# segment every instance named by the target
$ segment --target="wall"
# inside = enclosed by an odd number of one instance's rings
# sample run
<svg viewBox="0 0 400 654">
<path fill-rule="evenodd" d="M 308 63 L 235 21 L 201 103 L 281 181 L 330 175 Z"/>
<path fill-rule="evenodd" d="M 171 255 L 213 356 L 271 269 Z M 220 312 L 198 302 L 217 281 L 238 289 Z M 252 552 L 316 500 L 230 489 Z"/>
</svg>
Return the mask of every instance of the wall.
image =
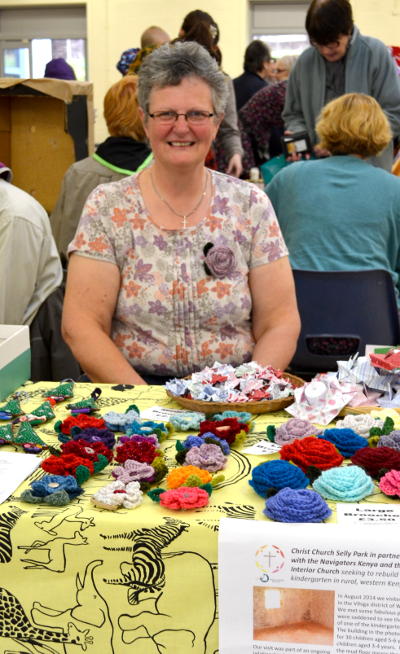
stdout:
<svg viewBox="0 0 400 654">
<path fill-rule="evenodd" d="M 281 608 L 277 609 L 265 609 L 264 597 L 266 588 L 262 587 L 254 587 L 253 592 L 253 618 L 254 628 L 270 628 L 284 626 L 302 622 L 311 622 L 318 623 L 328 628 L 333 628 L 334 624 L 334 591 L 316 591 L 309 589 L 280 589 L 281 597 Z"/>
<path fill-rule="evenodd" d="M 85 4 L 87 8 L 87 23 L 89 79 L 94 85 L 94 103 L 97 115 L 95 130 L 95 141 L 99 141 L 106 137 L 106 130 L 102 116 L 102 103 L 104 95 L 109 86 L 120 78 L 115 66 L 123 50 L 138 46 L 140 35 L 144 29 L 152 24 L 157 24 L 164 28 L 172 37 L 176 36 L 183 18 L 190 10 L 200 8 L 209 12 L 220 26 L 221 36 L 220 44 L 223 55 L 223 66 L 227 73 L 233 76 L 240 74 L 242 68 L 243 52 L 248 42 L 249 28 L 249 0 L 173 0 L 169 2 L 165 0 L 68 0 L 46 0 L 46 5 Z M 352 0 L 356 22 L 363 32 L 380 38 L 386 43 L 392 45 L 400 45 L 400 0 Z M 39 5 L 38 0 L 5 0 L 0 7 L 18 7 Z"/>
</svg>

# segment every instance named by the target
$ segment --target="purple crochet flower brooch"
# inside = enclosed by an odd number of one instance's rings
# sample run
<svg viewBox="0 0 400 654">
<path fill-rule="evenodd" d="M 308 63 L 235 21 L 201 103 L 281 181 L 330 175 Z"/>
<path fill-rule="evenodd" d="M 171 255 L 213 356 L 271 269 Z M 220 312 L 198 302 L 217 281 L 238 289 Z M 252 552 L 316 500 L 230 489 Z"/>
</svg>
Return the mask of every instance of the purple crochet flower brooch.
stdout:
<svg viewBox="0 0 400 654">
<path fill-rule="evenodd" d="M 219 278 L 223 278 L 228 276 L 234 272 L 236 263 L 234 252 L 230 248 L 223 246 L 216 246 L 211 243 L 207 243 L 204 247 L 203 251 L 205 256 L 204 263 L 204 267 L 207 274 Z"/>
</svg>

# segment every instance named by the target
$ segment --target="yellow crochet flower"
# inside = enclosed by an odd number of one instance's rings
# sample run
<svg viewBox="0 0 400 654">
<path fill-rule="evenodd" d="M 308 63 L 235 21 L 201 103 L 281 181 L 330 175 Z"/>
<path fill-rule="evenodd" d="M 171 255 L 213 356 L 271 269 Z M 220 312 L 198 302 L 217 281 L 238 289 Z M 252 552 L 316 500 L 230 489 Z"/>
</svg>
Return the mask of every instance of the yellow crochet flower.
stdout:
<svg viewBox="0 0 400 654">
<path fill-rule="evenodd" d="M 167 488 L 171 489 L 175 489 L 185 485 L 190 477 L 194 477 L 198 479 L 198 485 L 206 484 L 211 481 L 212 475 L 208 471 L 201 469 L 196 466 L 189 465 L 187 466 L 182 466 L 172 470 L 166 477 Z M 194 483 L 190 483 L 191 487 Z"/>
</svg>

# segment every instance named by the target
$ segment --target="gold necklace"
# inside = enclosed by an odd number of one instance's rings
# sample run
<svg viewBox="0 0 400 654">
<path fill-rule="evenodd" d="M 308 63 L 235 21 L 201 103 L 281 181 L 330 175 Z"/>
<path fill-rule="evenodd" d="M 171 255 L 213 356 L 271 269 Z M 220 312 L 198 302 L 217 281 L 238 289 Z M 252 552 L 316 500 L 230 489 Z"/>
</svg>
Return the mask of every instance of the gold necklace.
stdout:
<svg viewBox="0 0 400 654">
<path fill-rule="evenodd" d="M 196 212 L 205 196 L 207 191 L 208 177 L 208 170 L 206 171 L 204 187 L 199 199 L 193 209 L 186 213 L 181 213 L 175 210 L 169 203 L 161 194 L 157 188 L 153 176 L 152 171 L 150 171 L 150 175 L 152 187 L 154 191 L 157 196 L 168 209 L 174 214 L 182 219 L 182 227 L 185 229 L 187 226 L 187 219 Z"/>
</svg>

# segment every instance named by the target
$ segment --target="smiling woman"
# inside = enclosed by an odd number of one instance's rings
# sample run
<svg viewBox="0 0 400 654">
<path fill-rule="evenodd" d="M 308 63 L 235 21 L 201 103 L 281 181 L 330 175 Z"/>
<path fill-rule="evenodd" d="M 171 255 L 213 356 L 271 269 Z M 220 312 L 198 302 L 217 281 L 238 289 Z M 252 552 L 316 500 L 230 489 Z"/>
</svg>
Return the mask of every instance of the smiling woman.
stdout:
<svg viewBox="0 0 400 654">
<path fill-rule="evenodd" d="M 66 338 L 85 371 L 93 381 L 125 383 L 162 383 L 172 376 L 182 377 L 217 361 L 238 364 L 253 358 L 262 364 L 283 368 L 288 364 L 295 349 L 299 325 L 293 281 L 285 246 L 270 202 L 264 193 L 246 182 L 207 169 L 203 163 L 222 119 L 226 90 L 224 75 L 204 48 L 193 42 L 162 46 L 146 58 L 140 71 L 138 97 L 143 124 L 154 155 L 153 164 L 141 172 L 118 182 L 98 187 L 88 199 L 74 240 L 69 247 L 70 258 L 63 325 Z"/>
</svg>

